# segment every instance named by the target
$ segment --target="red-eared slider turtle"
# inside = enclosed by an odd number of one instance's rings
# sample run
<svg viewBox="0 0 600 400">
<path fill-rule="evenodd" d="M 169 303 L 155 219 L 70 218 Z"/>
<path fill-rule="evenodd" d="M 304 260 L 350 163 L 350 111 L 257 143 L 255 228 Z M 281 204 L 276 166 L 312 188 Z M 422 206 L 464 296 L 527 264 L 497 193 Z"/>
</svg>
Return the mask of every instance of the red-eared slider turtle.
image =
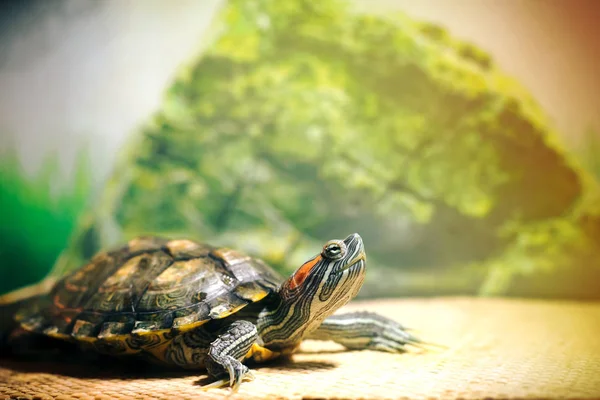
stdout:
<svg viewBox="0 0 600 400">
<path fill-rule="evenodd" d="M 292 276 L 285 280 L 262 261 L 231 249 L 219 248 L 188 240 L 169 240 L 152 237 L 143 237 L 131 241 L 123 248 L 98 254 L 89 263 L 58 281 L 50 291 L 27 301 L 14 316 L 20 329 L 64 340 L 77 342 L 93 350 L 114 355 L 139 355 L 164 364 L 189 368 L 206 368 L 210 376 L 218 379 L 211 387 L 227 385 L 237 388 L 244 378 L 251 376 L 243 361 L 249 358 L 259 362 L 292 353 L 303 339 L 332 340 L 348 348 L 400 352 L 406 344 L 421 343 L 396 322 L 372 313 L 332 314 L 357 294 L 365 277 L 366 260 L 362 239 L 358 234 L 352 234 L 345 239 L 328 241 L 320 253 L 303 264 Z"/>
</svg>

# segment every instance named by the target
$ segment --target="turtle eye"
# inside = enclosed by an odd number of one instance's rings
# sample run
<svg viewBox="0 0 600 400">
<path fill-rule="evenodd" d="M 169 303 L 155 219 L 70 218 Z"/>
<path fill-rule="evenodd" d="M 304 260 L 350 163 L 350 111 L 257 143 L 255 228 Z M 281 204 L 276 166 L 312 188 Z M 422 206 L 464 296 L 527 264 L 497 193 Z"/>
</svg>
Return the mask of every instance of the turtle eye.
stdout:
<svg viewBox="0 0 600 400">
<path fill-rule="evenodd" d="M 327 243 L 324 247 L 322 253 L 323 257 L 330 259 L 338 259 L 342 257 L 343 257 L 344 249 L 340 243 L 336 242 L 330 242 L 332 243 Z"/>
</svg>

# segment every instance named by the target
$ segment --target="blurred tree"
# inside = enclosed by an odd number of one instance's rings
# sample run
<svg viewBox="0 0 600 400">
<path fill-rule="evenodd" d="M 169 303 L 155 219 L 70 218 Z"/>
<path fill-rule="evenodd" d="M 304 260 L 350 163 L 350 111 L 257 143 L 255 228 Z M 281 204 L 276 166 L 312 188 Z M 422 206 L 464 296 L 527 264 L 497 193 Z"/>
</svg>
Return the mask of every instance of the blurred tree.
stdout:
<svg viewBox="0 0 600 400">
<path fill-rule="evenodd" d="M 214 26 L 215 40 L 198 59 L 183 69 L 166 93 L 162 109 L 138 133 L 95 208 L 83 218 L 70 247 L 57 264 L 55 274 L 74 267 L 92 252 L 143 232 L 192 237 L 242 248 L 262 257 L 285 272 L 297 267 L 322 241 L 358 230 L 367 242 L 372 268 L 363 294 L 402 294 L 418 283 L 404 281 L 404 272 L 417 268 L 430 274 L 429 285 L 437 274 L 461 264 L 478 265 L 506 250 L 512 253 L 522 225 L 551 224 L 571 208 L 582 192 L 581 181 L 528 94 L 496 69 L 490 57 L 474 46 L 454 40 L 441 27 L 412 21 L 404 15 L 378 16 L 356 13 L 344 2 L 329 0 L 319 1 L 231 0 Z M 487 272 L 479 267 L 462 280 L 454 279 L 450 289 L 434 282 L 434 291 L 474 291 Z"/>
</svg>

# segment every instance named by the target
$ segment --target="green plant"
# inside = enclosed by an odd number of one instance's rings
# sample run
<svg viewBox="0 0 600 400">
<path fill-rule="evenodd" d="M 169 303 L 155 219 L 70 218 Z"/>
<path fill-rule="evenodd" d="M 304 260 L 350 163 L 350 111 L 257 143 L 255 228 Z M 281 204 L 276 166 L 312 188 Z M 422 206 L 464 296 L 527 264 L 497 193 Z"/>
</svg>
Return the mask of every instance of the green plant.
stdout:
<svg viewBox="0 0 600 400">
<path fill-rule="evenodd" d="M 3 279 L 0 279 L 0 293 L 38 281 L 48 273 L 57 257 L 66 245 L 77 217 L 84 207 L 90 188 L 90 171 L 85 152 L 81 152 L 77 161 L 73 181 L 69 183 L 62 181 L 56 154 L 48 156 L 36 176 L 28 177 L 22 167 L 21 162 L 14 153 L 3 156 L 1 161 L 0 210 L 2 222 L 0 226 L 0 258 L 2 262 L 0 269 Z"/>
<path fill-rule="evenodd" d="M 600 182 L 600 133 L 591 127 L 582 135 L 581 142 L 576 150 L 576 153 L 579 157 L 583 166 L 595 177 L 598 182 Z"/>
</svg>

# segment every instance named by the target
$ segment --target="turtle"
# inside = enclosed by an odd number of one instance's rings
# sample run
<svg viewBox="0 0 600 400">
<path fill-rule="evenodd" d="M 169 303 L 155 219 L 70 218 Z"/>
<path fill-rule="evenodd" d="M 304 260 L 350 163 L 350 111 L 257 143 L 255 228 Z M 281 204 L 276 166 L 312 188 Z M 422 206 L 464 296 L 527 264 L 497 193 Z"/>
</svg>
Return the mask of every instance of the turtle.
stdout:
<svg viewBox="0 0 600 400">
<path fill-rule="evenodd" d="M 152 362 L 175 367 L 205 369 L 214 382 L 204 388 L 227 387 L 237 390 L 241 382 L 255 378 L 244 362 L 250 360 L 259 363 L 292 354 L 304 339 L 332 340 L 351 350 L 366 349 L 389 352 L 403 352 L 407 346 L 423 343 L 398 322 L 372 312 L 333 313 L 356 296 L 364 281 L 366 269 L 366 258 L 363 241 L 359 234 L 355 233 L 345 238 L 326 241 L 320 252 L 300 266 L 289 278 L 285 279 L 265 262 L 239 251 L 186 239 L 169 239 L 153 236 L 142 236 L 129 241 L 125 246 L 96 254 L 89 262 L 55 282 L 52 288 L 19 304 L 13 318 L 16 329 L 27 334 L 73 342 L 85 349 L 116 356 L 139 356 Z"/>
</svg>

